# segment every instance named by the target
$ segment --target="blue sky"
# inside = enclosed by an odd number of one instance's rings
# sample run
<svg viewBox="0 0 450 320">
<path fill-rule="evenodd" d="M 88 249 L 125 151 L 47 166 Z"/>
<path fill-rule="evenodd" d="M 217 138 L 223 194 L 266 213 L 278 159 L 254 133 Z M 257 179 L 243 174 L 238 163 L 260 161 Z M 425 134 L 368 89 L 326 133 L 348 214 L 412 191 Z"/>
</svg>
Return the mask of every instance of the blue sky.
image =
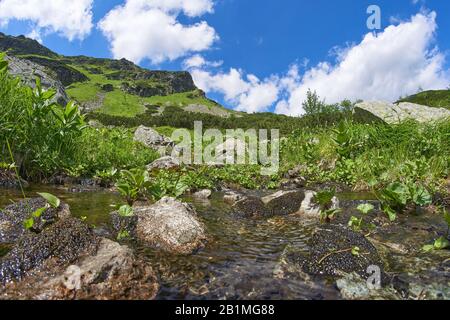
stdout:
<svg viewBox="0 0 450 320">
<path fill-rule="evenodd" d="M 124 6 L 124 0 L 79 0 L 78 5 L 64 5 L 65 0 L 0 0 L 0 31 L 10 34 L 32 34 L 52 50 L 65 55 L 86 55 L 98 57 L 126 57 L 149 69 L 190 70 L 196 82 L 211 97 L 229 107 L 251 112 L 268 111 L 291 114 L 301 113 L 300 105 L 307 87 L 315 90 L 330 102 L 335 102 L 345 97 L 371 99 L 391 100 L 401 95 L 413 93 L 419 88 L 434 89 L 450 84 L 448 56 L 450 45 L 450 2 L 439 0 L 398 0 L 394 1 L 314 0 L 128 0 L 128 7 Z M 363 37 L 370 32 L 366 25 L 368 5 L 376 4 L 381 8 L 382 30 L 378 30 L 378 38 L 369 39 L 362 45 Z M 32 8 L 45 2 L 46 10 L 51 12 L 53 21 L 48 22 L 48 16 Z M 367 73 L 353 74 L 354 64 L 365 66 Z M 371 89 L 366 91 L 357 87 L 362 83 Z M 413 55 L 403 58 L 405 52 L 417 52 Z M 74 16 L 73 21 L 67 23 L 67 15 Z M 391 25 L 398 29 L 384 32 Z"/>
</svg>

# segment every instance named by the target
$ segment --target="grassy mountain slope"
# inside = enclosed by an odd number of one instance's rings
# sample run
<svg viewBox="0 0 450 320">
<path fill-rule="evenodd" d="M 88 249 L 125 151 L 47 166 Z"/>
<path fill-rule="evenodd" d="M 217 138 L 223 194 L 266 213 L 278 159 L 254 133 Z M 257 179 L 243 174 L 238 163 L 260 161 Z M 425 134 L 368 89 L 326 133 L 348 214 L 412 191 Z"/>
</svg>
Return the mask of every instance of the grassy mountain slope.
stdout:
<svg viewBox="0 0 450 320">
<path fill-rule="evenodd" d="M 19 58 L 31 61 L 46 68 L 51 75 L 65 86 L 68 96 L 80 103 L 85 111 L 113 116 L 134 117 L 144 113 L 148 107 L 161 109 L 161 113 L 165 107 L 175 106 L 193 112 L 209 113 L 221 116 L 227 116 L 233 113 L 206 97 L 204 93 L 196 87 L 190 74 L 185 72 L 151 71 L 140 67 L 125 59 L 119 60 L 93 58 L 84 56 L 66 57 L 57 54 L 35 41 L 22 36 L 14 37 L 0 33 L 0 51 Z"/>
<path fill-rule="evenodd" d="M 434 90 L 430 91 L 425 91 L 408 97 L 401 100 L 397 102 L 407 102 L 425 105 L 432 107 L 441 108 L 445 108 L 450 110 L 450 90 Z"/>
</svg>

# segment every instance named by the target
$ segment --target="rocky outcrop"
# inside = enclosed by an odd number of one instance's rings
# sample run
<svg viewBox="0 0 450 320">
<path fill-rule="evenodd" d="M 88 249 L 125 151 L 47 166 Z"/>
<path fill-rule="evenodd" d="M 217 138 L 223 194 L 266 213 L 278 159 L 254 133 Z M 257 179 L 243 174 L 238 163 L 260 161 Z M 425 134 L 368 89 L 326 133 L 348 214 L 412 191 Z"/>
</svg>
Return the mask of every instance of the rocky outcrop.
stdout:
<svg viewBox="0 0 450 320">
<path fill-rule="evenodd" d="M 134 136 L 134 140 L 143 144 L 149 148 L 159 151 L 162 156 L 168 153 L 168 150 L 174 146 L 174 143 L 169 139 L 160 134 L 156 130 L 141 125 L 136 129 Z"/>
<path fill-rule="evenodd" d="M 68 205 L 63 203 L 60 205 L 58 209 L 51 208 L 43 198 L 33 198 L 35 199 L 24 200 L 8 206 L 4 209 L 0 211 L 0 243 L 12 243 L 17 241 L 20 237 L 26 233 L 23 223 L 27 218 L 28 220 L 36 210 L 40 208 L 46 208 L 40 217 L 35 219 L 35 222 L 32 229 L 36 232 L 41 232 L 44 228 L 60 219 L 67 218 L 70 214 L 70 210 Z"/>
<path fill-rule="evenodd" d="M 24 84 L 31 87 L 35 88 L 35 78 L 38 77 L 41 79 L 41 84 L 44 89 L 52 88 L 52 89 L 56 90 L 55 102 L 56 101 L 64 106 L 69 100 L 67 95 L 63 84 L 58 80 L 57 80 L 51 75 L 48 72 L 44 67 L 31 61 L 25 60 L 10 56 L 6 56 L 6 60 L 8 61 L 9 65 L 9 72 L 11 75 L 20 77 Z"/>
<path fill-rule="evenodd" d="M 166 156 L 156 160 L 149 165 L 147 167 L 148 172 L 149 171 L 165 169 L 169 169 L 176 168 L 180 166 L 180 161 L 176 158 L 170 156 Z"/>
<path fill-rule="evenodd" d="M 416 104 L 406 102 L 402 102 L 397 104 L 392 104 L 385 102 L 376 101 L 372 102 L 363 102 L 356 105 L 354 111 L 355 118 L 361 121 L 368 122 L 384 122 L 390 124 L 395 124 L 410 119 L 420 122 L 429 122 L 447 118 L 450 118 L 450 110 L 442 108 L 437 108 Z"/>
<path fill-rule="evenodd" d="M 197 214 L 192 207 L 173 198 L 165 197 L 155 204 L 149 207 L 144 207 L 135 209 L 135 213 L 138 217 L 138 222 L 136 228 L 136 233 L 139 240 L 150 245 L 157 247 L 169 252 L 184 254 L 190 254 L 203 247 L 207 239 L 204 226 L 198 219 Z"/>
<path fill-rule="evenodd" d="M 26 37 L 22 35 L 16 37 L 6 35 L 0 32 L 0 52 L 7 52 L 12 55 L 35 55 L 51 57 L 57 57 L 58 55 L 41 44 L 37 41 Z"/>
<path fill-rule="evenodd" d="M 68 86 L 74 83 L 79 82 L 84 82 L 90 79 L 85 75 L 79 71 L 62 62 L 58 60 L 50 59 L 39 57 L 34 56 L 30 56 L 26 59 L 41 66 L 46 68 L 47 72 L 54 74 L 54 78 L 59 81 L 65 86 Z"/>
</svg>

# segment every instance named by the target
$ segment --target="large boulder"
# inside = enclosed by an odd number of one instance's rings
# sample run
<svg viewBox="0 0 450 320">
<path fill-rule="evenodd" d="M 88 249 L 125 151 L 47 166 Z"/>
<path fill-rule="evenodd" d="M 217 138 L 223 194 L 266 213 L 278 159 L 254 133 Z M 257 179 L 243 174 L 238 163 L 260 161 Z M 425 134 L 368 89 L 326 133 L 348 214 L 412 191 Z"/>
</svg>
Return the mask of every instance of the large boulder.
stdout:
<svg viewBox="0 0 450 320">
<path fill-rule="evenodd" d="M 40 217 L 41 218 L 36 218 L 33 227 L 33 231 L 37 232 L 41 232 L 44 228 L 60 219 L 65 218 L 70 216 L 70 210 L 68 205 L 62 202 L 57 209 L 50 207 L 43 198 L 32 198 L 34 199 L 23 200 L 17 203 L 8 206 L 4 209 L 0 211 L 0 243 L 14 243 L 27 231 L 24 227 L 24 221 L 30 218 L 35 211 L 40 208 L 46 208 Z"/>
<path fill-rule="evenodd" d="M 153 205 L 144 207 L 139 207 L 134 209 L 134 213 L 137 217 L 137 223 L 135 231 L 137 238 L 142 242 L 172 253 L 183 254 L 190 254 L 201 248 L 205 245 L 207 238 L 204 225 L 199 220 L 196 212 L 194 208 L 173 198 L 165 197 Z"/>
<path fill-rule="evenodd" d="M 367 122 L 384 122 L 390 124 L 395 124 L 410 119 L 420 122 L 429 122 L 447 118 L 450 118 L 450 110 L 443 108 L 436 108 L 427 106 L 404 102 L 396 104 L 392 104 L 387 102 L 375 101 L 371 102 L 363 102 L 356 104 L 354 111 L 355 118 Z"/>
<path fill-rule="evenodd" d="M 8 61 L 9 72 L 11 75 L 20 77 L 23 83 L 28 86 L 35 87 L 35 81 L 36 77 L 40 78 L 42 87 L 45 89 L 53 88 L 52 89 L 56 90 L 55 102 L 56 101 L 64 106 L 69 100 L 68 96 L 66 93 L 64 85 L 58 80 L 53 76 L 49 74 L 45 67 L 31 61 L 17 58 L 16 57 L 6 56 L 6 61 Z"/>
<path fill-rule="evenodd" d="M 164 136 L 160 134 L 155 130 L 151 128 L 140 125 L 135 132 L 134 136 L 134 140 L 143 144 L 149 148 L 159 151 L 161 155 L 167 155 L 169 147 L 174 147 L 174 142 Z"/>
</svg>

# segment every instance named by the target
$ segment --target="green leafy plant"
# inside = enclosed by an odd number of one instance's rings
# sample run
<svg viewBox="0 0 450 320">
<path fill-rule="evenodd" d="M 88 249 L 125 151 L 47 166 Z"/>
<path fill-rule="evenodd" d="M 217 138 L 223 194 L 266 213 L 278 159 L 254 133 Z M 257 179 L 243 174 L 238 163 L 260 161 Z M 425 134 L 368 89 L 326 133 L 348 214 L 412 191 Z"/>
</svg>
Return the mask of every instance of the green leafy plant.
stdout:
<svg viewBox="0 0 450 320">
<path fill-rule="evenodd" d="M 38 193 L 38 195 L 45 199 L 49 204 L 51 207 L 55 208 L 55 209 L 59 207 L 61 202 L 59 198 L 49 193 Z"/>
<path fill-rule="evenodd" d="M 357 209 L 362 215 L 361 217 L 352 216 L 349 221 L 348 225 L 353 231 L 358 232 L 362 230 L 362 229 L 367 226 L 364 224 L 363 216 L 367 215 L 374 210 L 374 206 L 372 204 L 366 203 L 358 206 Z"/>
<path fill-rule="evenodd" d="M 44 207 L 39 208 L 32 213 L 31 217 L 25 220 L 24 219 L 23 225 L 25 229 L 30 230 L 34 227 L 36 220 L 41 218 L 42 214 L 50 207 L 55 208 L 55 209 L 59 208 L 61 202 L 60 199 L 53 195 L 49 193 L 38 193 L 39 197 L 40 196 L 47 201 L 47 205 Z"/>
<path fill-rule="evenodd" d="M 130 217 L 134 215 L 133 208 L 131 206 L 127 205 L 124 205 L 119 208 L 118 212 L 121 217 Z"/>
<path fill-rule="evenodd" d="M 147 171 L 142 169 L 133 169 L 129 170 L 125 170 L 121 171 L 121 176 L 119 180 L 116 185 L 121 195 L 125 197 L 127 202 L 130 207 L 137 199 L 141 197 L 145 197 L 147 192 L 147 188 L 151 187 L 150 177 Z"/>
<path fill-rule="evenodd" d="M 122 230 L 118 233 L 117 237 L 117 241 L 122 241 L 126 239 L 130 238 L 130 233 L 126 230 Z"/>
<path fill-rule="evenodd" d="M 397 212 L 403 212 L 409 203 L 418 206 L 424 206 L 432 203 L 432 196 L 423 186 L 413 183 L 406 184 L 406 183 L 395 182 L 390 184 L 384 189 L 377 193 L 378 197 L 382 204 L 383 210 L 388 216 L 391 221 L 395 221 L 397 217 Z"/>
<path fill-rule="evenodd" d="M 334 220 L 335 216 L 341 212 L 341 210 L 332 208 L 333 202 L 334 197 L 336 196 L 336 192 L 334 188 L 329 190 L 324 190 L 318 191 L 314 197 L 313 201 L 319 205 L 321 214 L 320 214 L 322 223 L 323 222 L 330 222 L 333 218 Z"/>
</svg>

